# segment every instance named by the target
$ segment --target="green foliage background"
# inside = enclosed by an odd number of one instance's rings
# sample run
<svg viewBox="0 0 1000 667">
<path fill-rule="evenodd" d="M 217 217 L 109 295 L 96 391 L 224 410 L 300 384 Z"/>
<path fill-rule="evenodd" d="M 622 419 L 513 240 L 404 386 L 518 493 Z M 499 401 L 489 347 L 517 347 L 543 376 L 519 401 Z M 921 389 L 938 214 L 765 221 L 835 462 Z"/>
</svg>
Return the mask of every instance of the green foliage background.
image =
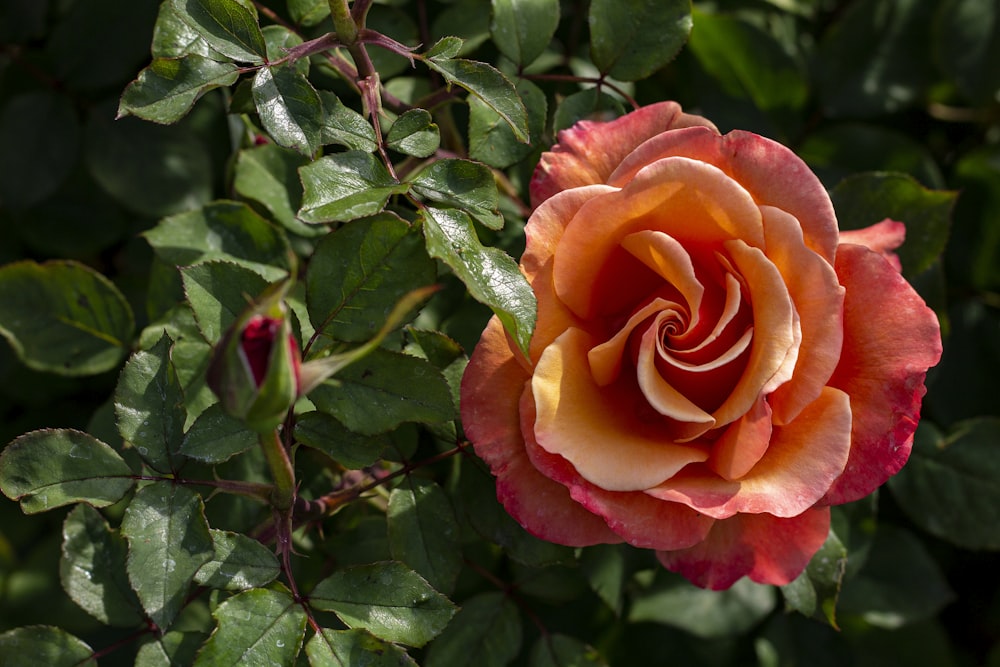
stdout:
<svg viewBox="0 0 1000 667">
<path fill-rule="evenodd" d="M 375 43 L 367 47 L 385 89 L 381 147 L 350 76 L 351 58 L 311 53 L 287 67 L 260 67 L 331 29 L 326 1 L 241 0 L 228 28 L 209 40 L 175 16 L 184 7 L 207 32 L 217 0 L 4 0 L 0 5 L 0 335 L 0 444 L 17 440 L 37 478 L 56 490 L 0 503 L 0 663 L 5 664 L 180 664 L 225 664 L 254 640 L 258 658 L 285 664 L 459 665 L 833 665 L 1000 666 L 1000 198 L 1000 4 L 982 0 L 567 0 L 389 0 L 372 5 L 367 26 L 420 54 L 416 63 Z M 903 272 L 941 317 L 946 355 L 932 372 L 911 462 L 874 497 L 834 510 L 834 534 L 803 577 L 780 590 L 741 582 L 723 594 L 701 591 L 656 566 L 650 554 L 617 545 L 569 550 L 531 539 L 498 508 L 490 475 L 469 454 L 456 454 L 455 390 L 465 360 L 493 307 L 523 343 L 530 334 L 531 307 L 509 276 L 521 248 L 530 171 L 557 131 L 584 117 L 610 117 L 668 98 L 728 129 L 752 130 L 791 145 L 830 187 L 843 229 L 858 228 L 890 216 L 908 223 Z M 303 260 L 311 266 L 291 299 L 302 341 L 321 331 L 313 354 L 369 341 L 406 291 L 436 282 L 444 285 L 411 324 L 313 394 L 294 427 L 301 494 L 313 500 L 336 488 L 369 490 L 296 537 L 295 577 L 323 631 L 315 638 L 271 550 L 246 536 L 268 518 L 260 502 L 193 484 L 135 483 L 130 474 L 269 482 L 252 435 L 222 415 L 203 382 L 207 353 L 246 301 Z M 88 469 L 106 479 L 97 485 L 66 481 Z M 168 528 L 148 517 L 171 516 Z"/>
</svg>

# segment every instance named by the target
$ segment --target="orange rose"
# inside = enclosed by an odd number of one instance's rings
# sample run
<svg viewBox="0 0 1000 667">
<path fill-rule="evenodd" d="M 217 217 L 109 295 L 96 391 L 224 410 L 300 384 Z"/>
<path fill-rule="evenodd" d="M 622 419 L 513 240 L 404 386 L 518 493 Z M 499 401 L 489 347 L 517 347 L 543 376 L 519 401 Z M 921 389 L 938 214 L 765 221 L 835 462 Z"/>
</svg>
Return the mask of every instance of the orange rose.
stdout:
<svg viewBox="0 0 1000 667">
<path fill-rule="evenodd" d="M 723 590 L 745 575 L 760 583 L 785 584 L 798 576 L 829 534 L 830 506 L 863 498 L 899 470 L 909 456 L 927 369 L 938 361 L 942 349 L 937 319 L 901 275 L 893 251 L 902 241 L 904 225 L 889 220 L 863 231 L 840 234 L 830 199 L 819 181 L 792 151 L 758 135 L 736 131 L 723 136 L 708 122 L 668 102 L 647 107 L 608 123 L 583 122 L 559 135 L 559 143 L 543 156 L 531 183 L 535 210 L 526 227 L 527 245 L 520 264 L 537 297 L 539 317 L 526 359 L 493 318 L 474 352 L 462 383 L 461 412 L 466 434 L 497 477 L 497 496 L 512 516 L 537 537 L 572 546 L 623 541 L 656 551 L 661 563 L 700 586 Z"/>
</svg>

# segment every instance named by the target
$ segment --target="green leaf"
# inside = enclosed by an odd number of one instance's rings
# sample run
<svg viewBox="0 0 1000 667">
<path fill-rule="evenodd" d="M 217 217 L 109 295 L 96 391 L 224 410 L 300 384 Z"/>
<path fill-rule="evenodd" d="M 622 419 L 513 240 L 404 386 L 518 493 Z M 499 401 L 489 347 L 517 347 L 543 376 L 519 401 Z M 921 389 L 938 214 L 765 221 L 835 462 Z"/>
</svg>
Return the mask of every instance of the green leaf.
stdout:
<svg viewBox="0 0 1000 667">
<path fill-rule="evenodd" d="M 309 163 L 308 159 L 291 150 L 270 143 L 239 151 L 237 155 L 233 187 L 241 196 L 264 206 L 274 219 L 286 229 L 300 236 L 314 236 L 326 230 L 308 225 L 298 220 L 296 214 L 302 202 L 302 188 L 297 169 Z"/>
<path fill-rule="evenodd" d="M 449 85 L 457 85 L 464 89 L 487 105 L 509 124 L 517 140 L 525 143 L 529 143 L 529 130 L 527 120 L 527 112 L 512 83 L 501 73 L 489 65 L 475 61 L 460 59 L 442 59 L 438 57 L 432 57 L 424 61 L 427 66 L 442 75 Z"/>
<path fill-rule="evenodd" d="M 255 446 L 258 441 L 258 435 L 247 427 L 244 420 L 231 416 L 223 410 L 221 404 L 215 403 L 200 414 L 185 434 L 179 450 L 185 456 L 208 463 L 220 463 Z"/>
<path fill-rule="evenodd" d="M 197 584 L 217 589 L 234 590 L 241 590 L 264 587 L 276 578 L 280 572 L 280 566 L 273 551 L 259 542 L 243 534 L 211 529 L 210 533 L 214 546 L 214 554 L 211 560 L 204 564 L 197 572 L 194 579 Z"/>
<path fill-rule="evenodd" d="M 185 294 L 194 314 L 200 330 L 206 340 L 211 343 L 217 343 L 225 333 L 246 310 L 253 297 L 262 293 L 269 285 L 268 281 L 253 269 L 229 261 L 211 260 L 180 268 Z"/>
<path fill-rule="evenodd" d="M 425 360 L 378 348 L 361 361 L 349 366 L 315 389 L 309 397 L 319 409 L 332 415 L 352 431 L 369 435 L 386 432 L 405 422 L 438 423 L 455 418 L 455 410 L 449 387 L 439 371 Z"/>
<path fill-rule="evenodd" d="M 79 159 L 81 137 L 80 126 L 70 98 L 51 91 L 35 91 L 13 96 L 0 110 L 0 201 L 5 208 L 22 209 L 39 202 L 54 193 L 70 174 Z"/>
<path fill-rule="evenodd" d="M 423 109 L 410 109 L 397 118 L 390 128 L 386 138 L 387 147 L 407 155 L 423 158 L 433 155 L 440 143 L 440 133 L 437 125 L 433 123 L 431 115 Z"/>
<path fill-rule="evenodd" d="M 325 156 L 299 170 L 304 190 L 302 206 L 299 212 L 299 218 L 307 222 L 345 222 L 380 213 L 391 195 L 406 193 L 409 185 L 398 183 L 379 160 L 367 152 L 352 150 L 342 153 Z"/>
<path fill-rule="evenodd" d="M 241 593 L 223 602 L 213 613 L 219 625 L 197 656 L 194 667 L 235 667 L 241 665 L 293 665 L 299 652 L 304 636 L 307 618 L 304 610 L 282 586 L 276 590 L 259 588 Z"/>
<path fill-rule="evenodd" d="M 310 667 L 418 667 L 411 657 L 398 646 L 381 640 L 362 629 L 340 631 L 323 628 L 320 633 L 315 634 L 306 645 L 305 650 L 309 660 Z"/>
<path fill-rule="evenodd" d="M 840 613 L 861 615 L 870 625 L 892 629 L 911 623 L 933 617 L 955 597 L 937 563 L 918 539 L 904 530 L 883 524 L 879 527 L 871 553 L 858 575 L 845 581 L 840 598 Z"/>
<path fill-rule="evenodd" d="M 109 446 L 86 433 L 67 429 L 47 429 L 27 433 L 12 441 L 0 454 L 0 489 L 8 498 L 20 502 L 22 510 L 27 514 L 33 514 L 76 502 L 86 502 L 96 507 L 108 506 L 120 500 L 134 484 L 133 472 L 122 458 Z"/>
<path fill-rule="evenodd" d="M 237 67 L 230 62 L 221 63 L 193 54 L 174 59 L 154 59 L 152 63 L 140 72 L 138 78 L 127 87 L 122 95 L 118 111 L 118 117 L 132 115 L 155 122 L 165 124 L 174 123 L 187 114 L 196 101 L 207 91 L 222 86 L 229 86 L 235 83 L 238 77 Z"/>
<path fill-rule="evenodd" d="M 470 107 L 469 136 L 469 156 L 490 166 L 502 169 L 521 161 L 539 149 L 536 145 L 523 143 L 517 140 L 511 128 L 496 112 L 477 98 L 472 98 L 469 102 Z M 527 80 L 520 80 L 515 88 L 527 108 L 529 135 L 538 139 L 544 135 L 547 118 L 548 103 L 545 95 L 537 85 Z"/>
<path fill-rule="evenodd" d="M 262 275 L 275 280 L 283 277 L 290 266 L 290 245 L 283 231 L 258 215 L 246 204 L 224 200 L 213 202 L 199 209 L 165 218 L 154 229 L 142 233 L 158 256 L 168 263 L 177 266 L 187 266 L 208 260 L 219 259 L 233 261 L 253 269 Z"/>
<path fill-rule="evenodd" d="M 358 342 L 367 341 L 378 332 L 398 301 L 414 288 L 431 284 L 435 277 L 436 267 L 425 251 L 420 229 L 388 212 L 347 224 L 323 238 L 317 246 L 310 263 L 307 279 L 307 298 L 310 321 L 324 335 L 341 341 Z"/>
<path fill-rule="evenodd" d="M 531 652 L 529 667 L 607 667 L 607 663 L 594 648 L 573 637 L 557 633 L 543 636 L 537 640 Z"/>
<path fill-rule="evenodd" d="M 592 0 L 588 16 L 591 45 L 591 58 L 601 72 L 623 81 L 635 81 L 649 76 L 667 64 L 678 52 L 687 40 L 692 28 L 691 0 Z"/>
<path fill-rule="evenodd" d="M 1000 8 L 994 3 L 985 3 L 974 0 L 949 0 L 942 5 L 934 21 L 937 62 L 968 98 L 978 105 L 987 105 L 995 101 L 1000 90 L 1000 72 L 992 65 L 1000 60 Z"/>
<path fill-rule="evenodd" d="M 63 528 L 62 557 L 60 563 L 60 577 L 63 588 L 75 603 L 106 625 L 119 626 L 134 626 L 142 622 L 139 601 L 130 586 L 126 573 L 127 546 L 117 530 L 112 530 L 101 514 L 90 505 L 80 504 L 67 515 Z"/>
<path fill-rule="evenodd" d="M 193 312 L 187 302 L 181 302 L 167 313 L 162 320 L 147 327 L 140 336 L 140 349 L 148 349 L 153 347 L 165 331 L 174 342 L 171 354 L 171 359 L 183 391 L 188 418 L 185 423 L 185 428 L 189 428 L 198 415 L 218 400 L 207 386 L 206 373 L 212 347 L 203 337 L 196 323 Z"/>
<path fill-rule="evenodd" d="M 558 0 L 492 0 L 492 20 L 490 26 L 491 37 L 500 52 L 516 64 L 523 67 L 530 64 L 541 55 L 551 41 L 559 22 L 560 9 Z"/>
<path fill-rule="evenodd" d="M 97 662 L 94 658 L 94 651 L 83 641 L 59 628 L 50 626 L 32 625 L 13 629 L 0 634 L 0 655 L 4 656 L 5 667 L 37 667 L 42 664 L 48 667 L 97 667 Z"/>
<path fill-rule="evenodd" d="M 324 90 L 319 92 L 321 98 L 324 115 L 321 131 L 321 140 L 324 145 L 333 144 L 341 145 L 349 149 L 372 153 L 378 149 L 378 141 L 373 127 L 363 116 L 354 110 L 344 105 L 334 93 Z"/>
<path fill-rule="evenodd" d="M 617 616 L 621 615 L 624 602 L 624 593 L 626 581 L 626 558 L 621 545 L 596 545 L 583 551 L 580 558 L 580 567 L 591 588 Z"/>
<path fill-rule="evenodd" d="M 927 421 L 921 423 L 916 433 L 913 450 L 909 462 L 889 483 L 893 495 L 909 517 L 924 530 L 951 543 L 970 550 L 1000 550 L 1000 419 L 985 417 L 959 423 L 946 437 Z"/>
<path fill-rule="evenodd" d="M 816 54 L 818 92 L 825 114 L 835 117 L 867 117 L 897 112 L 922 103 L 927 88 L 937 75 L 929 47 L 936 4 L 918 0 L 899 0 L 891 3 L 856 3 L 847 8 L 824 34 Z"/>
<path fill-rule="evenodd" d="M 148 351 L 139 351 L 130 358 L 121 374 L 114 396 L 114 404 L 119 432 L 124 440 L 132 445 L 148 465 L 160 472 L 167 473 L 176 468 L 175 456 L 180 448 L 186 416 L 183 393 L 170 357 L 172 340 L 164 333 L 158 343 Z"/>
<path fill-rule="evenodd" d="M 447 594 L 453 590 L 463 563 L 458 527 L 453 510 L 443 490 L 433 482 L 415 477 L 408 477 L 390 493 L 387 513 L 389 542 L 393 558 L 406 564 L 422 576 L 437 590 Z"/>
<path fill-rule="evenodd" d="M 368 436 L 359 434 L 349 430 L 332 416 L 318 411 L 312 411 L 299 416 L 295 425 L 295 439 L 301 444 L 320 451 L 329 456 L 347 469 L 358 469 L 373 465 L 382 457 L 390 442 L 386 436 Z"/>
<path fill-rule="evenodd" d="M 440 39 L 429 49 L 424 54 L 425 57 L 433 60 L 448 60 L 454 58 L 461 52 L 464 42 L 462 38 L 455 36 L 445 36 Z"/>
<path fill-rule="evenodd" d="M 199 632 L 168 631 L 161 636 L 154 636 L 140 647 L 136 656 L 134 667 L 173 667 L 177 665 L 189 665 L 193 663 L 197 651 L 205 641 L 206 636 Z"/>
<path fill-rule="evenodd" d="M 490 229 L 497 230 L 501 229 L 504 221 L 498 210 L 499 204 L 499 195 L 494 177 L 491 171 L 483 165 L 463 159 L 442 159 L 433 162 L 419 172 L 411 179 L 414 193 L 432 202 L 461 209 Z"/>
<path fill-rule="evenodd" d="M 465 601 L 458 613 L 442 634 L 430 647 L 424 667 L 504 667 L 519 653 L 522 640 L 521 620 L 516 605 L 508 596 L 501 592 L 479 594 Z"/>
<path fill-rule="evenodd" d="M 287 0 L 288 10 L 292 19 L 295 23 L 304 27 L 311 27 L 318 24 L 329 15 L 330 7 L 327 0 Z"/>
<path fill-rule="evenodd" d="M 252 94 L 263 127 L 279 145 L 293 149 L 306 156 L 312 156 L 321 144 L 321 136 L 323 124 L 323 111 L 319 94 L 302 73 L 292 65 L 276 67 L 264 67 L 258 70 L 252 85 Z"/>
<path fill-rule="evenodd" d="M 863 228 L 889 218 L 906 224 L 906 241 L 897 251 L 906 277 L 911 278 L 926 270 L 941 254 L 947 241 L 952 210 L 957 194 L 949 191 L 934 191 L 926 189 L 909 176 L 895 173 L 866 173 L 849 177 L 834 189 L 831 195 L 841 228 L 846 230 Z"/>
<path fill-rule="evenodd" d="M 288 56 L 289 50 L 303 43 L 303 38 L 291 29 L 283 25 L 274 24 L 266 26 L 262 29 L 266 45 L 268 61 L 272 63 Z M 308 75 L 310 70 L 310 59 L 306 57 L 295 59 L 294 63 L 295 69 L 304 75 Z"/>
<path fill-rule="evenodd" d="M 133 314 L 125 298 L 111 281 L 87 266 L 69 261 L 51 261 L 40 265 L 30 261 L 22 261 L 0 267 L 0 332 L 23 363 L 33 369 L 69 376 L 95 375 L 117 367 L 129 349 L 134 326 Z"/>
<path fill-rule="evenodd" d="M 365 629 L 383 640 L 415 646 L 422 646 L 439 634 L 455 613 L 455 607 L 447 598 L 431 588 L 425 580 L 401 563 L 390 561 L 347 568 L 336 572 L 319 583 L 309 596 L 309 604 L 316 609 L 334 612 L 348 627 Z"/>
<path fill-rule="evenodd" d="M 558 131 L 569 128 L 581 120 L 596 120 L 605 121 L 612 120 L 624 114 L 624 109 L 620 100 L 600 90 L 595 87 L 568 95 L 559 105 L 556 109 L 553 120 L 553 130 Z"/>
<path fill-rule="evenodd" d="M 188 127 L 177 125 L 157 125 L 132 117 L 115 120 L 111 111 L 108 115 L 97 113 L 91 115 L 85 134 L 85 159 L 90 173 L 100 186 L 125 207 L 144 216 L 156 218 L 195 208 L 208 202 L 212 195 L 214 169 L 211 157 L 203 141 Z"/>
<path fill-rule="evenodd" d="M 192 54 L 223 61 L 226 57 L 212 49 L 204 38 L 181 18 L 171 2 L 163 2 L 160 6 L 153 33 L 151 51 L 153 58 L 178 58 Z"/>
<path fill-rule="evenodd" d="M 151 483 L 140 489 L 126 508 L 121 527 L 122 534 L 129 543 L 127 570 L 130 581 L 150 619 L 162 630 L 168 627 L 186 600 L 190 583 L 200 567 L 212 559 L 213 547 L 201 497 L 185 487 L 167 482 Z"/>
<path fill-rule="evenodd" d="M 483 246 L 477 236 L 471 220 L 463 211 L 428 207 L 423 210 L 424 229 L 429 255 L 443 261 L 467 287 L 472 297 L 490 307 L 522 350 L 526 355 L 535 323 L 536 305 L 534 294 L 513 259 L 499 249 Z"/>
<path fill-rule="evenodd" d="M 774 610 L 775 600 L 773 587 L 756 584 L 745 578 L 738 581 L 729 589 L 720 592 L 697 588 L 679 576 L 662 571 L 658 573 L 654 584 L 636 595 L 628 617 L 629 622 L 650 621 L 684 629 L 698 637 L 709 639 L 716 639 L 734 636 L 745 632 Z"/>
<path fill-rule="evenodd" d="M 824 620 L 833 627 L 837 629 L 836 612 L 838 598 L 845 575 L 848 557 L 848 551 L 837 535 L 832 530 L 824 544 L 810 561 L 805 571 L 794 580 L 781 588 L 787 607 L 807 616 Z"/>
<path fill-rule="evenodd" d="M 180 17 L 184 21 L 204 38 L 213 49 L 226 56 L 240 62 L 261 63 L 266 60 L 266 44 L 257 20 L 256 11 L 252 9 L 252 5 L 234 0 L 169 0 Z"/>
</svg>

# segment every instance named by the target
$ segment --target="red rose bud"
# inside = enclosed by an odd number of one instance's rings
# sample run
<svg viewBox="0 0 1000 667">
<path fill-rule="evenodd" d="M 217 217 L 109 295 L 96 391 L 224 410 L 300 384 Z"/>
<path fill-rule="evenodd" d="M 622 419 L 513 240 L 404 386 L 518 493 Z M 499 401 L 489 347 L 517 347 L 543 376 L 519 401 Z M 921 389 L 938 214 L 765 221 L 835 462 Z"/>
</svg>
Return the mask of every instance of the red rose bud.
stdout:
<svg viewBox="0 0 1000 667">
<path fill-rule="evenodd" d="M 207 373 L 208 383 L 227 413 L 245 420 L 252 429 L 261 432 L 272 430 L 282 422 L 300 393 L 300 351 L 292 333 L 286 307 L 281 300 L 284 290 L 278 289 L 253 306 L 239 318 L 223 337 L 216 348 Z"/>
</svg>

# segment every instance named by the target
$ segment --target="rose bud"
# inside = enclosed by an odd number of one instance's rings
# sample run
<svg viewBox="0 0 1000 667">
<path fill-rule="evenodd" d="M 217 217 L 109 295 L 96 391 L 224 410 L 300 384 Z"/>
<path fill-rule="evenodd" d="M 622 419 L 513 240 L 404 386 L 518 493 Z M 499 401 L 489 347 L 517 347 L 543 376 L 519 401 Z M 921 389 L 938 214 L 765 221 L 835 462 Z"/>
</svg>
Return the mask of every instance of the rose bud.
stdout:
<svg viewBox="0 0 1000 667">
<path fill-rule="evenodd" d="M 281 300 L 284 290 L 278 289 L 247 310 L 223 336 L 215 350 L 207 372 L 208 383 L 227 413 L 245 420 L 252 430 L 263 432 L 277 428 L 300 394 L 300 352 L 291 329 L 286 306 Z"/>
</svg>

